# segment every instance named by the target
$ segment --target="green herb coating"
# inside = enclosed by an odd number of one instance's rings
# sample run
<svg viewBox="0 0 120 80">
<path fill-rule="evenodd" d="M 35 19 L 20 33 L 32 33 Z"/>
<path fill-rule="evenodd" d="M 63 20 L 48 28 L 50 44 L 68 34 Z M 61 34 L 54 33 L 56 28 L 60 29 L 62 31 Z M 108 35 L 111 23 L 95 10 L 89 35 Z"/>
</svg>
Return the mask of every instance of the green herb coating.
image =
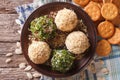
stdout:
<svg viewBox="0 0 120 80">
<path fill-rule="evenodd" d="M 71 68 L 75 58 L 73 55 L 66 50 L 56 50 L 53 52 L 53 56 L 51 60 L 52 68 L 54 70 L 64 73 L 66 72 Z"/>
<path fill-rule="evenodd" d="M 44 16 L 42 16 L 38 18 L 36 18 L 32 21 L 30 25 L 30 29 L 29 29 L 31 32 L 33 37 L 34 37 L 39 40 L 46 40 L 55 36 L 56 25 L 55 24 L 53 18 L 48 18 L 48 16 L 46 15 Z"/>
</svg>

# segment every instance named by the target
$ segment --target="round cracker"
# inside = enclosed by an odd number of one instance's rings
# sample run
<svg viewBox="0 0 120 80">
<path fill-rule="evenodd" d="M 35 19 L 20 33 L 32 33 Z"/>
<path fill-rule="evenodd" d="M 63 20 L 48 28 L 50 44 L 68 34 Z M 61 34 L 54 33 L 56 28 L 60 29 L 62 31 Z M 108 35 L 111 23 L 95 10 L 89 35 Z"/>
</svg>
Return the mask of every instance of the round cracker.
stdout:
<svg viewBox="0 0 120 80">
<path fill-rule="evenodd" d="M 114 44 L 118 44 L 120 41 L 120 29 L 119 28 L 115 28 L 115 32 L 113 36 L 112 37 L 108 39 L 109 43 Z"/>
<path fill-rule="evenodd" d="M 111 51 L 111 47 L 110 43 L 106 40 L 101 40 L 97 43 L 96 52 L 99 56 L 108 56 L 109 55 Z"/>
<path fill-rule="evenodd" d="M 94 2 L 95 1 L 90 1 L 88 5 L 94 5 L 92 4 L 97 5 L 101 10 L 102 6 L 102 3 Z"/>
<path fill-rule="evenodd" d="M 113 3 L 118 7 L 119 15 L 120 13 L 120 0 L 113 0 Z"/>
<path fill-rule="evenodd" d="M 120 42 L 117 44 L 120 45 Z"/>
<path fill-rule="evenodd" d="M 112 3 L 106 3 L 104 4 L 103 5 L 101 9 L 101 13 L 104 18 L 108 20 L 112 20 L 117 17 L 118 13 L 118 8 L 116 7 L 117 6 Z"/>
<path fill-rule="evenodd" d="M 119 26 L 120 24 L 120 13 L 116 18 L 112 20 L 112 22 L 115 26 Z"/>
<path fill-rule="evenodd" d="M 95 21 L 96 21 L 100 19 L 101 17 L 100 9 L 98 5 L 92 4 L 88 4 L 90 5 L 87 5 L 84 9 L 94 22 Z"/>
<path fill-rule="evenodd" d="M 101 22 L 98 26 L 98 29 L 97 27 L 99 35 L 103 38 L 111 38 L 109 37 L 113 36 L 114 32 L 115 31 L 114 26 L 111 22 L 107 21 L 103 21 L 105 22 Z"/>
<path fill-rule="evenodd" d="M 90 0 L 96 2 L 100 2 L 100 3 L 104 1 L 101 0 Z"/>
<path fill-rule="evenodd" d="M 120 0 L 113 0 L 112 2 L 120 9 Z"/>
<path fill-rule="evenodd" d="M 88 4 L 90 0 L 73 0 L 75 3 L 83 7 L 87 5 Z"/>
<path fill-rule="evenodd" d="M 112 0 L 102 0 L 104 4 L 105 3 L 112 3 Z"/>
</svg>

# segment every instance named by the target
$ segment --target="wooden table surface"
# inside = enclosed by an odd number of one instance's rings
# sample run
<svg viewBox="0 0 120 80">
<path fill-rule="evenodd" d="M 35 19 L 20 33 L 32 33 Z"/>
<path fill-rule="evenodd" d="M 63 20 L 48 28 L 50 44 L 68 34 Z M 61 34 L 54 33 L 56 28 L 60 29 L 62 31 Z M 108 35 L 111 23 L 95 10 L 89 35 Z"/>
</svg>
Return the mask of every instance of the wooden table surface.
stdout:
<svg viewBox="0 0 120 80">
<path fill-rule="evenodd" d="M 27 4 L 32 2 L 32 0 L 0 0 L 0 80 L 29 80 L 27 76 L 26 77 L 26 72 L 23 70 L 19 69 L 18 65 L 22 62 L 26 62 L 27 63 L 24 57 L 22 56 L 24 55 L 15 55 L 15 54 L 11 57 L 12 61 L 12 62 L 8 64 L 4 62 L 7 58 L 5 55 L 5 54 L 10 53 L 15 53 L 16 46 L 16 42 L 19 41 L 20 41 L 20 36 L 17 31 L 19 28 L 19 24 L 18 26 L 15 22 L 15 20 L 18 16 L 18 15 L 15 10 L 15 7 L 19 5 L 26 4 L 27 2 Z M 39 80 L 37 79 L 31 79 L 34 80 Z M 34 71 L 33 69 L 32 72 Z"/>
</svg>

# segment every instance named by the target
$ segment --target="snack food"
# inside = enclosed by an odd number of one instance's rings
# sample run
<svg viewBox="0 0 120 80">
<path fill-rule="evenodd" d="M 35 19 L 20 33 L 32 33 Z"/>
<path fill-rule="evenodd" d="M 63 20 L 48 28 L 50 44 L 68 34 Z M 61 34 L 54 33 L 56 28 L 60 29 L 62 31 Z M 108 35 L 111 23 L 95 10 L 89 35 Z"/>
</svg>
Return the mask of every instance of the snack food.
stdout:
<svg viewBox="0 0 120 80">
<path fill-rule="evenodd" d="M 120 43 L 117 44 L 120 46 Z"/>
<path fill-rule="evenodd" d="M 101 9 L 103 3 L 93 2 L 95 1 L 90 1 L 88 5 L 91 5 L 89 4 L 94 5 L 92 4 L 96 5 Z"/>
<path fill-rule="evenodd" d="M 92 0 L 90 1 L 98 2 L 102 2 L 102 0 Z"/>
<path fill-rule="evenodd" d="M 120 24 L 120 13 L 116 18 L 112 20 L 112 22 L 115 26 L 119 26 Z"/>
<path fill-rule="evenodd" d="M 58 29 L 62 31 L 68 31 L 66 32 L 73 30 L 76 26 L 78 22 L 77 16 L 73 10 L 67 9 L 65 8 L 59 11 L 58 12 L 55 18 L 55 22 L 57 26 Z"/>
<path fill-rule="evenodd" d="M 95 21 L 99 20 L 101 16 L 100 9 L 98 5 L 94 4 L 90 3 L 92 4 L 88 4 L 84 9 L 86 11 L 93 21 Z"/>
<path fill-rule="evenodd" d="M 115 28 L 115 32 L 114 35 L 110 38 L 107 40 L 112 44 L 116 44 L 120 43 L 120 29 L 119 28 Z"/>
<path fill-rule="evenodd" d="M 80 54 L 84 52 L 86 52 L 84 51 L 88 49 L 90 45 L 89 40 L 85 34 L 83 32 L 79 31 L 75 31 L 71 33 L 67 36 L 65 43 L 66 46 L 69 51 L 75 54 Z"/>
<path fill-rule="evenodd" d="M 68 71 L 72 66 L 73 62 L 74 62 L 75 58 L 71 53 L 66 50 L 54 50 L 53 56 L 51 60 L 52 68 L 54 70 L 64 73 Z"/>
<path fill-rule="evenodd" d="M 118 7 L 118 8 L 120 14 L 120 0 L 113 0 L 112 2 Z"/>
<path fill-rule="evenodd" d="M 110 43 L 106 40 L 102 39 L 104 40 L 101 40 L 97 43 L 96 52 L 99 56 L 108 56 L 109 55 L 111 51 L 111 47 Z"/>
<path fill-rule="evenodd" d="M 33 41 L 32 44 L 29 45 L 28 51 L 28 55 L 31 61 L 36 64 L 42 64 L 46 62 L 49 58 L 50 56 L 51 50 L 49 46 L 46 42 L 40 41 Z"/>
<path fill-rule="evenodd" d="M 49 16 L 45 15 L 43 16 L 38 17 L 40 18 L 36 18 L 31 22 L 30 27 L 30 29 L 29 29 L 31 32 L 33 37 L 34 37 L 38 40 L 46 40 L 54 37 L 55 35 L 56 26 L 53 19 L 48 17 Z"/>
<path fill-rule="evenodd" d="M 75 3 L 83 7 L 88 4 L 90 0 L 73 0 Z"/>
<path fill-rule="evenodd" d="M 104 3 L 101 9 L 101 13 L 103 17 L 107 20 L 112 20 L 117 17 L 118 13 L 118 8 L 116 7 L 117 6 L 112 3 Z"/>
<path fill-rule="evenodd" d="M 102 0 L 104 4 L 105 3 L 112 3 L 113 0 Z"/>
<path fill-rule="evenodd" d="M 50 68 L 49 70 L 53 70 L 64 73 L 71 69 L 72 69 L 73 64 L 77 62 L 75 61 L 74 63 L 74 59 L 80 60 L 85 54 L 86 56 L 87 50 L 90 46 L 89 40 L 87 37 L 87 27 L 84 23 L 84 19 L 83 21 L 81 17 L 77 18 L 77 14 L 73 10 L 64 8 L 56 12 L 52 11 L 50 12 L 46 15 L 42 15 L 38 18 L 33 19 L 30 26 L 29 31 L 31 31 L 31 34 L 29 34 L 29 40 L 30 40 L 29 44 L 30 44 L 28 48 L 28 56 L 31 61 L 36 64 L 39 64 L 44 65 Z M 72 34 L 69 38 L 65 39 L 71 34 Z M 68 49 L 66 49 L 66 44 L 67 46 Z M 84 31 L 85 33 L 85 34 L 83 33 Z M 72 40 L 72 44 L 71 42 Z M 55 34 L 52 34 L 53 33 Z M 84 54 L 81 54 L 82 53 Z"/>
<path fill-rule="evenodd" d="M 113 35 L 115 30 L 114 27 L 114 26 L 111 22 L 107 21 L 104 21 L 99 24 L 97 29 L 100 36 L 104 38 L 109 38 Z"/>
</svg>

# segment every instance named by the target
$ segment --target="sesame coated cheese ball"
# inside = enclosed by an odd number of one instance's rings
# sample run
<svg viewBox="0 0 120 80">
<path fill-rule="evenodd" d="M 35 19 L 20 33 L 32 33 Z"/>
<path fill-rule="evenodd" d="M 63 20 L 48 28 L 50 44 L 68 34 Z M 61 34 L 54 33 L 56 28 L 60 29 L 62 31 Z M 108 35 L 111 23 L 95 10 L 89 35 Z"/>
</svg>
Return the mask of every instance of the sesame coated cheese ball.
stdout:
<svg viewBox="0 0 120 80">
<path fill-rule="evenodd" d="M 58 12 L 55 18 L 55 22 L 57 26 L 57 27 L 59 30 L 68 32 L 73 30 L 76 26 L 78 21 L 77 16 L 75 12 L 69 9 L 63 8 L 65 9 L 63 9 L 59 11 Z"/>
<path fill-rule="evenodd" d="M 89 40 L 85 34 L 83 32 L 79 31 L 75 31 L 71 33 L 67 36 L 65 43 L 66 46 L 69 51 L 75 54 L 80 54 L 86 52 L 84 51 L 88 49 L 90 45 Z"/>
<path fill-rule="evenodd" d="M 36 64 L 42 64 L 46 62 L 49 58 L 50 56 L 51 50 L 49 46 L 46 42 L 40 41 L 33 41 L 32 44 L 31 43 L 28 49 L 28 55 L 31 61 Z"/>
</svg>

